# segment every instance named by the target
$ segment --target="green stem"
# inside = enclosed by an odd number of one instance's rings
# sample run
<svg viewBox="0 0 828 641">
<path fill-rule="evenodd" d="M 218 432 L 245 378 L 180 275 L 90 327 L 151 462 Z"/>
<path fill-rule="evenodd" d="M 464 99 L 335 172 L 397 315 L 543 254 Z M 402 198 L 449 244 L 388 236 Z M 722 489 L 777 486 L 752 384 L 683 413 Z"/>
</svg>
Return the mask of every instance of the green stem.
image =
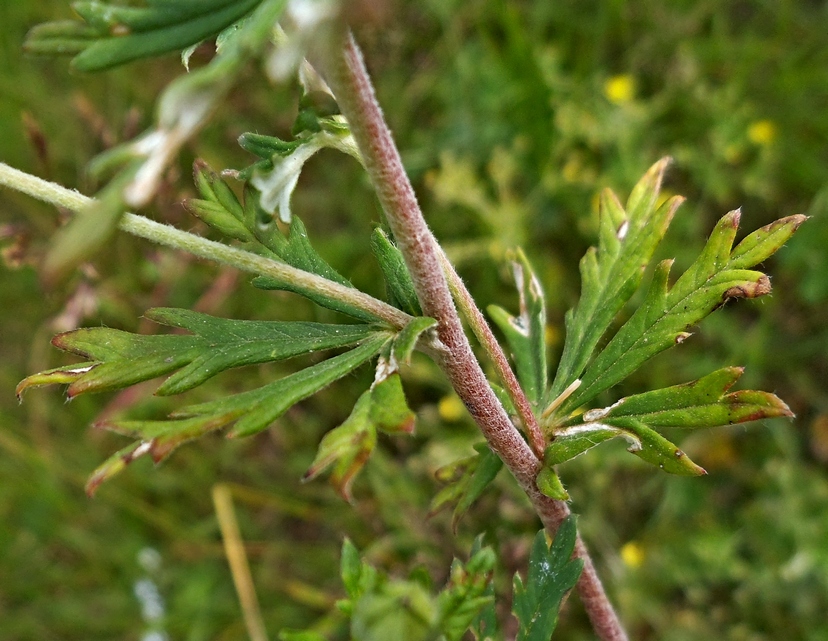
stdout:
<svg viewBox="0 0 828 641">
<path fill-rule="evenodd" d="M 198 257 L 232 266 L 243 271 L 279 279 L 288 279 L 304 288 L 325 296 L 331 297 L 354 306 L 399 329 L 405 326 L 413 317 L 354 288 L 348 287 L 286 264 L 192 234 L 138 215 L 126 213 L 118 224 L 121 230 L 156 243 L 188 252 Z M 76 212 L 88 207 L 92 199 L 78 192 L 39 178 L 0 163 L 0 184 L 38 199 Z"/>
</svg>

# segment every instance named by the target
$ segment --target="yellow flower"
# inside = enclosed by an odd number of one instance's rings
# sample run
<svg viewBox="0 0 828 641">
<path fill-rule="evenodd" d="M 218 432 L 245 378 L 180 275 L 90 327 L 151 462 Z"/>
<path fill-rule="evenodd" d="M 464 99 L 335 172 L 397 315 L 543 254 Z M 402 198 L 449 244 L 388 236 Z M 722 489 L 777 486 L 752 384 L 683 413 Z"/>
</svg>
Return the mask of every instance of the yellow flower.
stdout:
<svg viewBox="0 0 828 641">
<path fill-rule="evenodd" d="M 634 569 L 639 567 L 643 564 L 645 555 L 644 551 L 641 545 L 634 541 L 632 541 L 625 544 L 620 551 L 621 558 L 625 565 Z"/>
<path fill-rule="evenodd" d="M 611 77 L 604 83 L 604 94 L 609 101 L 615 104 L 620 105 L 631 102 L 635 97 L 636 89 L 636 85 L 634 77 L 628 74 L 624 74 Z"/>
<path fill-rule="evenodd" d="M 438 412 L 441 419 L 447 422 L 455 422 L 460 420 L 464 414 L 465 408 L 458 396 L 452 394 L 444 397 L 439 401 L 438 408 Z"/>
<path fill-rule="evenodd" d="M 771 144 L 775 138 L 777 133 L 776 125 L 773 121 L 766 119 L 752 122 L 747 131 L 747 135 L 750 141 L 755 144 L 761 146 L 766 146 Z"/>
</svg>

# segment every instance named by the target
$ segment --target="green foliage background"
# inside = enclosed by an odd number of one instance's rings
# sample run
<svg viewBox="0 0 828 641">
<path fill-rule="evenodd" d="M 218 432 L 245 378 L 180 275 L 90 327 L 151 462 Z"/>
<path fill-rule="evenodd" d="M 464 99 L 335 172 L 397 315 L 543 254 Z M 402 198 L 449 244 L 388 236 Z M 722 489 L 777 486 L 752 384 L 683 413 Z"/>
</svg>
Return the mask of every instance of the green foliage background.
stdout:
<svg viewBox="0 0 828 641">
<path fill-rule="evenodd" d="M 798 419 L 696 434 L 680 444 L 710 475 L 699 480 L 658 475 L 611 444 L 562 467 L 562 475 L 613 598 L 634 639 L 822 639 L 828 636 L 828 472 L 828 119 L 828 9 L 818 2 L 518 2 L 430 0 L 392 3 L 385 23 L 366 23 L 357 30 L 384 106 L 431 224 L 457 262 L 481 305 L 517 306 L 503 258 L 506 248 L 523 243 L 547 290 L 552 359 L 560 353 L 563 316 L 579 294 L 577 261 L 596 236 L 596 194 L 607 185 L 625 194 L 650 163 L 666 153 L 677 159 L 665 186 L 687 196 L 660 252 L 686 268 L 721 214 L 741 205 L 746 231 L 796 212 L 814 216 L 768 266 L 775 293 L 712 317 L 680 348 L 660 357 L 625 384 L 624 394 L 691 380 L 727 364 L 747 366 L 741 387 L 772 390 L 788 402 Z M 87 324 L 150 331 L 140 316 L 147 307 L 198 305 L 217 315 L 237 318 L 331 320 L 331 316 L 287 294 L 261 292 L 219 270 L 120 236 L 89 275 L 61 291 L 42 292 L 32 267 L 4 267 L 0 292 L 0 425 L 0 614 L 6 639 L 138 639 L 146 628 L 133 585 L 150 572 L 167 604 L 164 628 L 173 639 L 235 639 L 245 635 L 209 496 L 214 482 L 231 482 L 268 629 L 306 626 L 344 594 L 337 570 L 341 537 L 346 533 L 373 562 L 401 577 L 413 572 L 442 586 L 453 554 L 466 559 L 474 536 L 484 529 L 500 554 L 497 591 L 505 594 L 513 572 L 524 567 L 537 525 L 519 491 L 505 475 L 464 518 L 455 539 L 446 513 L 426 520 L 438 465 L 471 453 L 476 431 L 467 419 L 453 415 L 447 385 L 424 358 L 405 374 L 410 404 L 419 411 L 417 437 L 386 439 L 354 487 L 356 504 L 348 507 L 322 482 L 299 485 L 323 433 L 343 420 L 371 374 L 362 371 L 313 398 L 254 440 L 226 441 L 216 436 L 183 448 L 157 470 L 143 460 L 88 500 L 83 493 L 84 476 L 125 441 L 86 428 L 106 404 L 125 402 L 111 394 L 65 402 L 57 391 L 32 391 L 18 407 L 13 386 L 29 373 L 68 362 L 47 341 L 70 315 Z M 82 168 L 94 154 L 151 122 L 153 98 L 182 69 L 174 56 L 94 76 L 69 75 L 65 61 L 23 58 L 19 48 L 26 30 L 40 21 L 70 16 L 68 2 L 45 0 L 0 5 L 0 158 L 14 166 L 92 193 Z M 367 251 L 370 227 L 381 215 L 356 163 L 326 151 L 310 163 L 293 200 L 321 254 L 363 289 L 379 293 L 381 279 Z M 187 153 L 152 215 L 189 229 L 199 227 L 176 202 L 193 193 L 188 176 L 193 156 L 205 157 L 215 167 L 243 167 L 251 160 L 234 141 L 243 130 L 286 135 L 295 116 L 297 87 L 269 87 L 258 70 L 251 69 L 233 98 Z M 4 191 L 2 224 L 29 231 L 34 258 L 57 223 L 52 209 Z M 290 363 L 221 376 L 197 393 L 205 399 L 220 389 L 241 390 L 293 369 Z M 591 639 L 587 622 L 570 605 L 559 626 L 559 639 Z M 160 417 L 170 405 L 146 394 L 127 416 Z M 137 560 L 146 547 L 161 553 L 161 568 L 147 571 Z M 24 121 L 47 139 L 46 155 L 38 154 Z M 319 628 L 341 639 L 345 630 L 332 618 Z"/>
</svg>

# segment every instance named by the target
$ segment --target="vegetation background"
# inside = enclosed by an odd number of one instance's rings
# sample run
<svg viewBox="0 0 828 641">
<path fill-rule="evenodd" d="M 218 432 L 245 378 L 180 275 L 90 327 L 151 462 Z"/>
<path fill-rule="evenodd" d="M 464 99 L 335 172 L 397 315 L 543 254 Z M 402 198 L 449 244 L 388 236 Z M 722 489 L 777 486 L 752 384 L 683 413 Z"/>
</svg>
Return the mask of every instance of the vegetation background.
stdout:
<svg viewBox="0 0 828 641">
<path fill-rule="evenodd" d="M 680 443 L 710 474 L 702 479 L 668 478 L 609 444 L 562 467 L 562 475 L 610 593 L 634 639 L 818 640 L 828 636 L 828 251 L 828 5 L 820 2 L 594 1 L 401 0 L 385 4 L 357 31 L 383 104 L 430 222 L 481 303 L 517 304 L 503 258 L 506 248 L 524 244 L 548 292 L 550 351 L 559 354 L 563 315 L 579 294 L 578 259 L 595 239 L 598 190 L 609 185 L 624 194 L 651 163 L 666 153 L 676 158 L 666 188 L 687 196 L 661 251 L 685 268 L 720 215 L 741 205 L 746 232 L 794 212 L 814 217 L 768 266 L 775 293 L 715 314 L 679 349 L 663 354 L 626 384 L 625 392 L 684 382 L 728 364 L 747 366 L 742 387 L 772 390 L 787 401 L 798 417 L 696 434 Z M 123 237 L 64 291 L 42 291 L 33 267 L 58 219 L 52 208 L 4 191 L 0 224 L 4 262 L 0 292 L 0 613 L 4 639 L 138 639 L 152 628 L 176 640 L 238 639 L 245 635 L 210 496 L 214 483 L 231 483 L 268 630 L 309 625 L 344 594 L 336 570 L 342 535 L 348 534 L 373 562 L 399 574 L 418 573 L 441 585 L 453 554 L 466 559 L 474 535 L 484 530 L 500 554 L 499 591 L 524 564 L 537 524 L 519 491 L 505 474 L 462 521 L 456 538 L 445 514 L 426 519 L 439 465 L 470 452 L 476 431 L 438 373 L 424 358 L 406 373 L 409 399 L 419 416 L 417 437 L 385 441 L 355 486 L 356 503 L 348 507 L 322 482 L 299 485 L 322 434 L 346 417 L 369 372 L 344 380 L 295 409 L 264 435 L 239 442 L 208 437 L 183 448 L 158 470 L 142 460 L 88 500 L 82 491 L 86 475 L 122 444 L 118 437 L 86 428 L 101 411 L 158 416 L 169 400 L 127 394 L 79 398 L 68 405 L 57 391 L 33 391 L 19 407 L 12 390 L 24 375 L 68 361 L 48 344 L 52 334 L 84 323 L 155 332 L 140 314 L 151 306 L 193 307 L 221 316 L 263 319 L 330 318 L 289 294 L 256 291 L 239 275 Z M 39 22 L 72 15 L 67 1 L 0 3 L 0 159 L 14 166 L 93 194 L 83 166 L 97 153 L 148 126 L 158 90 L 183 70 L 174 55 L 95 76 L 71 75 L 63 60 L 25 59 L 20 50 L 25 31 Z M 321 253 L 368 292 L 381 282 L 367 248 L 368 231 L 381 214 L 356 163 L 326 151 L 311 162 L 293 199 Z M 287 135 L 296 112 L 297 86 L 269 86 L 258 69 L 250 69 L 228 103 L 181 160 L 151 215 L 189 229 L 201 229 L 177 203 L 192 192 L 189 167 L 197 155 L 217 167 L 243 167 L 250 161 L 234 141 L 242 131 Z M 246 370 L 216 379 L 203 389 L 245 389 L 291 365 Z M 590 639 L 589 625 L 572 604 L 555 638 Z M 342 639 L 343 629 L 333 620 L 322 624 Z"/>
</svg>

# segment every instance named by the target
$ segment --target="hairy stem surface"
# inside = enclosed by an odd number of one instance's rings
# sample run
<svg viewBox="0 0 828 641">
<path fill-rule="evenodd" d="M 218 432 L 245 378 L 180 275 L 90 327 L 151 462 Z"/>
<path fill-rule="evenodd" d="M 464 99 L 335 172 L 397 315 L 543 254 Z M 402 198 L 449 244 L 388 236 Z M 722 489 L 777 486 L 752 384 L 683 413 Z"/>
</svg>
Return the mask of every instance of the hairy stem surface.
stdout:
<svg viewBox="0 0 828 641">
<path fill-rule="evenodd" d="M 441 253 L 425 221 L 389 129 L 382 114 L 360 52 L 349 33 L 341 50 L 330 49 L 324 62 L 325 74 L 347 119 L 393 233 L 411 274 L 424 313 L 438 320 L 437 333 L 446 350 L 437 354 L 437 360 L 494 451 L 500 456 L 529 497 L 547 529 L 554 533 L 569 510 L 565 503 L 553 500 L 540 493 L 535 482 L 541 463 L 511 421 L 490 387 L 464 332 L 441 263 Z M 578 584 L 579 592 L 595 631 L 603 641 L 621 641 L 628 638 L 604 592 L 585 547 L 580 543 L 575 551 L 584 561 L 584 570 Z"/>
<path fill-rule="evenodd" d="M 282 279 L 288 279 L 314 292 L 340 300 L 365 311 L 399 329 L 405 326 L 412 317 L 396 308 L 355 289 L 262 256 L 198 236 L 138 215 L 126 213 L 118 224 L 121 230 L 165 246 L 186 251 L 198 257 L 222 263 L 250 273 Z M 76 211 L 83 209 L 91 203 L 92 199 L 78 192 L 25 173 L 0 162 L 0 185 L 6 186 L 52 204 Z"/>
</svg>

